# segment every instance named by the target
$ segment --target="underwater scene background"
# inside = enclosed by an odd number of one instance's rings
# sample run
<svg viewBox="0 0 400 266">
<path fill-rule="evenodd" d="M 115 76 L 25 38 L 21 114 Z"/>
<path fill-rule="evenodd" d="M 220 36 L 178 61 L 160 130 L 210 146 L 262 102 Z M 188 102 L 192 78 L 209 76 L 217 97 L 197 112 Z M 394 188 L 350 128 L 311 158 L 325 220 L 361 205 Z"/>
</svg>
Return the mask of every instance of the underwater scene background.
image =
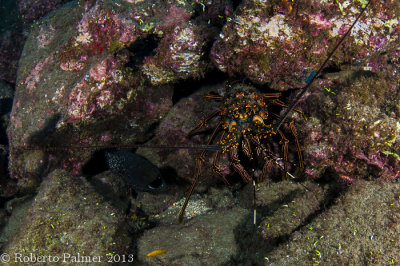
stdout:
<svg viewBox="0 0 400 266">
<path fill-rule="evenodd" d="M 29 264 L 85 263 L 151 265 L 395 265 L 400 263 L 400 74 L 400 5 L 397 1 L 359 0 L 350 1 L 278 0 L 207 1 L 203 0 L 47 0 L 2 0 L 0 7 L 0 262 L 12 265 Z M 340 46 L 336 46 L 361 13 L 359 19 Z"/>
</svg>

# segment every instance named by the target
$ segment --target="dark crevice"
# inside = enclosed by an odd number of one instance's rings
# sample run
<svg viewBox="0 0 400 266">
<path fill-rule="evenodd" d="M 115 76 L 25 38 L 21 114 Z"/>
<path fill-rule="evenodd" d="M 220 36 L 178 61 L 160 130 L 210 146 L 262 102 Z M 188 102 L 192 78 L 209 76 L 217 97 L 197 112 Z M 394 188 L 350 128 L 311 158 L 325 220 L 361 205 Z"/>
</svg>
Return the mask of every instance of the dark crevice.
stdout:
<svg viewBox="0 0 400 266">
<path fill-rule="evenodd" d="M 82 174 L 85 176 L 93 176 L 98 174 L 104 171 L 108 170 L 107 162 L 106 159 L 105 154 L 105 150 L 103 149 L 104 150 L 99 150 L 94 152 L 90 159 L 82 168 Z"/>
<path fill-rule="evenodd" d="M 234 11 L 237 11 L 235 10 L 239 7 L 242 2 L 242 0 L 232 0 L 232 6 Z"/>
<path fill-rule="evenodd" d="M 147 37 L 137 39 L 137 40 L 130 45 L 127 49 L 130 53 L 130 55 L 129 62 L 124 66 L 136 69 L 139 68 L 137 67 L 143 64 L 145 56 L 146 57 L 153 56 L 157 53 L 155 51 L 159 44 L 159 42 L 161 38 L 159 37 L 155 34 L 150 34 L 146 36 Z"/>
<path fill-rule="evenodd" d="M 227 80 L 228 76 L 227 74 L 222 72 L 218 70 L 213 70 L 213 71 L 206 74 L 204 78 L 200 79 L 191 78 L 191 79 L 184 80 L 180 82 L 175 85 L 174 93 L 172 98 L 173 104 L 175 104 L 181 99 L 187 97 L 192 94 L 196 91 L 205 86 L 219 84 L 217 83 L 221 83 L 226 80 Z"/>
</svg>

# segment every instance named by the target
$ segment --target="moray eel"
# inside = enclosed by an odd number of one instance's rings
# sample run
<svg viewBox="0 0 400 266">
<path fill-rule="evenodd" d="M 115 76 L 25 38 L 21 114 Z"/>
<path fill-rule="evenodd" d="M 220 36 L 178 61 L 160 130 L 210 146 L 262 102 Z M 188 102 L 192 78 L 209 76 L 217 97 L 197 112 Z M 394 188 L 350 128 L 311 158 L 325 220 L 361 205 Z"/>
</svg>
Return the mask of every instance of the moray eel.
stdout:
<svg viewBox="0 0 400 266">
<path fill-rule="evenodd" d="M 161 175 L 159 169 L 147 159 L 141 156 L 131 152 L 123 150 L 117 150 L 113 151 L 106 151 L 105 154 L 107 164 L 110 170 L 115 173 L 120 174 L 124 177 L 128 185 L 131 186 L 134 190 L 141 191 L 153 191 L 162 190 L 165 186 L 165 182 Z"/>
</svg>

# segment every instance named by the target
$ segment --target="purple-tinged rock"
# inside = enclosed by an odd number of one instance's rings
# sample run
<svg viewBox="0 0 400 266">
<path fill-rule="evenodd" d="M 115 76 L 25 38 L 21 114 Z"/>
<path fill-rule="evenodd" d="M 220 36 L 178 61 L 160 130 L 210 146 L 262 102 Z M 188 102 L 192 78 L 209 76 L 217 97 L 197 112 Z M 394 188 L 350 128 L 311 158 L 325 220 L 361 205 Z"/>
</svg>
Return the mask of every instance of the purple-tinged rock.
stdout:
<svg viewBox="0 0 400 266">
<path fill-rule="evenodd" d="M 189 25 L 177 26 L 166 35 L 159 45 L 156 51 L 156 55 L 152 57 L 147 57 L 142 68 L 143 73 L 147 76 L 154 85 L 162 84 L 179 79 L 185 79 L 190 77 L 195 78 L 199 78 L 204 72 L 206 64 L 202 61 L 203 51 L 205 43 L 198 28 L 189 23 Z"/>
<path fill-rule="evenodd" d="M 350 182 L 358 178 L 374 178 L 378 177 L 384 180 L 392 180 L 400 177 L 400 157 L 399 153 L 400 147 L 400 97 L 398 89 L 399 79 L 398 75 L 377 72 L 376 74 L 357 77 L 357 72 L 342 72 L 324 85 L 320 90 L 308 94 L 304 102 L 300 104 L 308 117 L 308 122 L 298 118 L 297 127 L 300 133 L 300 139 L 303 144 L 304 161 L 306 169 L 306 174 L 315 178 L 319 177 L 326 172 Z"/>
<path fill-rule="evenodd" d="M 212 49 L 212 59 L 220 70 L 226 72 L 232 76 L 237 75 L 245 76 L 254 82 L 268 85 L 277 90 L 299 87 L 305 84 L 305 80 L 309 73 L 317 70 L 327 56 L 361 11 L 361 6 L 367 1 L 324 1 L 304 0 L 293 3 L 289 1 L 256 1 L 248 0 L 238 7 L 233 17 L 229 18 Z M 378 70 L 387 64 L 387 60 L 381 57 L 381 53 L 386 53 L 388 57 L 398 58 L 400 23 L 398 19 L 400 11 L 398 4 L 392 1 L 373 1 L 370 6 L 345 41 L 331 59 L 331 64 L 340 65 L 346 63 L 362 63 L 357 67 Z"/>
<path fill-rule="evenodd" d="M 100 1 L 96 3 L 78 5 L 74 2 L 68 3 L 37 24 L 33 26 L 21 57 L 11 121 L 8 131 L 10 143 L 10 172 L 13 177 L 24 177 L 20 180 L 37 179 L 46 168 L 46 164 L 57 165 L 77 173 L 92 151 L 81 146 L 116 144 L 122 145 L 146 140 L 151 134 L 151 127 L 164 116 L 171 106 L 172 88 L 168 86 L 154 88 L 147 85 L 141 73 L 125 67 L 129 59 L 124 49 L 142 35 L 148 34 L 139 29 L 139 23 L 132 17 L 145 11 L 136 9 L 136 13 L 132 11 L 133 5 L 128 3 L 123 4 L 113 1 Z M 72 16 L 65 16 L 66 12 Z"/>
<path fill-rule="evenodd" d="M 159 8 L 154 9 L 155 14 L 161 16 L 161 22 L 155 27 L 153 31 L 161 39 L 158 46 L 155 50 L 155 55 L 145 57 L 144 63 L 140 68 L 153 85 L 159 85 L 178 80 L 190 78 L 198 78 L 204 75 L 207 65 L 204 56 L 206 47 L 212 40 L 212 34 L 209 33 L 205 21 L 199 19 L 195 22 L 190 19 L 194 12 L 193 7 L 189 6 L 184 6 L 172 4 L 166 7 L 167 12 Z M 150 22 L 149 26 L 153 25 Z"/>
<path fill-rule="evenodd" d="M 17 0 L 18 10 L 19 8 L 19 13 L 25 21 L 32 21 L 36 19 L 40 18 L 52 11 L 62 6 L 62 5 L 66 3 L 71 0 Z"/>
<path fill-rule="evenodd" d="M 210 136 L 210 131 L 216 127 L 219 118 L 215 118 L 208 122 L 206 126 L 200 130 L 198 134 L 188 137 L 187 134 L 193 129 L 204 119 L 214 111 L 218 110 L 221 103 L 202 97 L 210 91 L 214 92 L 223 87 L 223 84 L 219 84 L 214 87 L 205 87 L 198 92 L 190 96 L 179 101 L 171 110 L 158 127 L 155 137 L 145 144 L 153 145 L 186 146 L 206 145 Z M 196 168 L 196 160 L 203 150 L 179 149 L 154 149 L 140 148 L 137 152 L 149 159 L 160 168 L 165 167 L 172 167 L 180 178 L 191 183 L 193 179 Z M 202 167 L 202 172 L 198 186 L 196 187 L 196 191 L 204 191 L 211 185 L 222 181 L 219 177 L 212 173 L 211 169 L 215 151 L 207 151 Z M 229 165 L 227 154 L 223 154 L 220 158 L 219 164 L 224 175 L 228 175 L 231 171 Z M 214 140 L 213 145 L 218 139 Z"/>
</svg>

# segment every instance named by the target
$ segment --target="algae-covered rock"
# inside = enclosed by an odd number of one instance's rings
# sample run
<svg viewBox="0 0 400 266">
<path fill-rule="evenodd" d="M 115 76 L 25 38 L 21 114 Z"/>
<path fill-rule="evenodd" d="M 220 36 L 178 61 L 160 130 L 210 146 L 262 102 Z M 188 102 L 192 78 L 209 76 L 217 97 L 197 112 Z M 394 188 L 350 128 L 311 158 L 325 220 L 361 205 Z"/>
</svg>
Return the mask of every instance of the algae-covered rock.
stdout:
<svg viewBox="0 0 400 266">
<path fill-rule="evenodd" d="M 229 258 L 241 251 L 237 245 L 236 240 L 235 231 L 246 217 L 250 211 L 240 208 L 220 210 L 198 216 L 186 222 L 185 226 L 176 223 L 159 226 L 145 232 L 138 242 L 138 259 L 143 263 L 149 263 L 149 265 L 154 265 L 158 262 L 158 258 L 146 258 L 146 254 L 154 250 L 160 249 L 169 250 L 166 254 L 158 257 L 166 262 L 184 265 L 217 265 L 229 261 Z"/>
<path fill-rule="evenodd" d="M 142 15 L 146 7 L 132 9 L 132 4 L 122 1 L 72 1 L 43 18 L 32 26 L 19 62 L 17 84 L 8 133 L 10 144 L 10 173 L 12 177 L 36 179 L 44 175 L 42 170 L 46 168 L 48 161 L 30 155 L 30 150 L 35 149 L 45 151 L 46 158 L 51 153 L 51 161 L 63 168 L 75 173 L 79 172 L 80 168 L 89 158 L 91 149 L 79 149 L 80 146 L 97 145 L 106 145 L 112 143 L 127 144 L 145 140 L 152 134 L 152 128 L 166 113 L 171 106 L 172 86 L 154 87 L 147 84 L 144 75 L 136 68 L 128 67 L 130 60 L 128 48 L 136 40 L 146 36 L 148 32 L 140 30 L 136 16 Z M 35 165 L 35 168 L 28 168 L 27 165 Z M 79 146 L 75 150 L 70 146 Z M 54 148 L 50 152 L 46 147 Z"/>
<path fill-rule="evenodd" d="M 399 251 L 400 247 L 400 224 L 399 220 L 400 212 L 400 188 L 398 184 L 358 180 L 352 184 L 347 193 L 338 198 L 333 206 L 291 234 L 285 242 L 271 252 L 265 253 L 267 265 L 310 265 L 314 264 L 331 265 L 397 265 L 400 261 Z"/>
<path fill-rule="evenodd" d="M 39 191 L 13 239 L 8 244 L 5 249 L 6 254 L 19 254 L 23 256 L 50 256 L 59 256 L 61 261 L 65 253 L 74 256 L 78 254 L 94 257 L 99 255 L 102 262 L 107 261 L 106 254 L 128 254 L 130 249 L 130 240 L 126 234 L 127 230 L 123 215 L 119 210 L 108 203 L 99 195 L 92 190 L 89 184 L 85 179 L 76 177 L 62 170 L 55 170 L 41 184 Z M 10 262 L 15 262 L 13 255 Z"/>
<path fill-rule="evenodd" d="M 219 69 L 232 75 L 243 75 L 255 82 L 269 85 L 277 90 L 284 90 L 304 85 L 308 74 L 317 70 L 341 37 L 355 20 L 360 13 L 367 1 L 318 1 L 312 0 L 290 1 L 257 1 L 250 0 L 241 2 L 232 17 L 228 19 L 222 30 L 211 51 L 212 59 Z M 392 1 L 370 1 L 370 6 L 342 45 L 338 49 L 331 59 L 334 64 L 339 65 L 350 61 L 359 63 L 360 66 L 378 71 L 388 64 L 381 54 L 386 52 L 388 57 L 394 60 L 398 57 L 399 29 L 399 4 Z"/>
<path fill-rule="evenodd" d="M 400 106 L 398 85 L 399 81 L 399 76 L 389 69 L 387 71 L 374 74 L 367 72 L 343 71 L 331 75 L 327 75 L 328 79 L 321 81 L 320 89 L 309 92 L 308 97 L 298 105 L 304 110 L 308 117 L 307 121 L 301 118 L 298 119 L 297 126 L 302 144 L 305 164 L 305 172 L 313 178 L 317 178 L 326 172 L 331 173 L 339 178 L 350 182 L 358 178 L 380 178 L 384 180 L 391 180 L 400 177 L 400 125 L 399 121 L 400 115 Z"/>
</svg>

